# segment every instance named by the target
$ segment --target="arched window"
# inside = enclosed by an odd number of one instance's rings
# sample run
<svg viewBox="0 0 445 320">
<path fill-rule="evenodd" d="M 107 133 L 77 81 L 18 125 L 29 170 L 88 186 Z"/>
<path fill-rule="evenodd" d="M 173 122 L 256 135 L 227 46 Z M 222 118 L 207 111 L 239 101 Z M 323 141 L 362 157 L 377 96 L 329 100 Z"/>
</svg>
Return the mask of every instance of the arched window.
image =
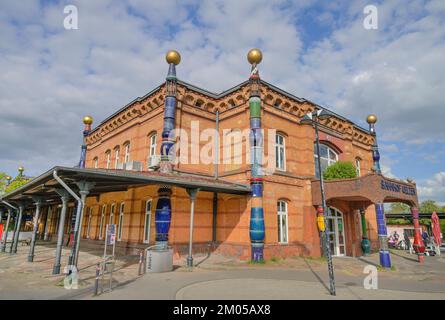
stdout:
<svg viewBox="0 0 445 320">
<path fill-rule="evenodd" d="M 130 142 L 126 142 L 124 145 L 124 163 L 129 163 L 130 161 Z"/>
<path fill-rule="evenodd" d="M 90 239 L 91 222 L 92 220 L 93 213 L 93 209 L 91 206 L 88 211 L 89 212 L 88 216 L 86 232 L 86 238 L 89 239 Z"/>
<path fill-rule="evenodd" d="M 320 144 L 320 153 L 321 169 L 323 173 L 329 165 L 331 165 L 338 161 L 338 155 L 336 151 L 324 144 Z M 314 151 L 315 169 L 316 177 L 320 179 L 320 174 L 318 169 L 318 161 L 317 148 L 315 144 L 314 146 Z"/>
<path fill-rule="evenodd" d="M 96 170 L 98 167 L 98 157 L 95 157 L 93 160 L 93 165 Z"/>
<path fill-rule="evenodd" d="M 120 205 L 119 212 L 118 225 L 117 236 L 117 240 L 120 241 L 122 240 L 123 221 L 124 215 L 124 208 L 125 204 L 123 201 Z"/>
<path fill-rule="evenodd" d="M 107 150 L 105 154 L 106 158 L 106 169 L 110 169 L 111 163 L 111 151 L 109 150 Z"/>
<path fill-rule="evenodd" d="M 355 160 L 355 164 L 356 168 L 357 177 L 360 177 L 361 173 L 361 159 L 357 157 Z"/>
<path fill-rule="evenodd" d="M 115 163 L 114 165 L 115 169 L 118 169 L 120 154 L 120 149 L 121 148 L 117 147 L 114 149 L 115 159 Z"/>
<path fill-rule="evenodd" d="M 107 205 L 103 205 L 102 207 L 100 219 L 99 230 L 99 240 L 102 240 L 103 238 L 103 232 L 104 228 L 105 218 L 106 213 Z"/>
<path fill-rule="evenodd" d="M 278 229 L 278 242 L 281 243 L 288 243 L 288 209 L 287 202 L 283 200 L 279 200 L 277 203 L 277 207 Z"/>
<path fill-rule="evenodd" d="M 276 168 L 280 170 L 286 170 L 286 164 L 285 143 L 285 139 L 284 135 L 280 134 L 276 134 L 275 152 L 276 154 Z"/>
<path fill-rule="evenodd" d="M 149 136 L 149 157 L 156 155 L 157 145 L 157 133 L 154 133 Z"/>
</svg>

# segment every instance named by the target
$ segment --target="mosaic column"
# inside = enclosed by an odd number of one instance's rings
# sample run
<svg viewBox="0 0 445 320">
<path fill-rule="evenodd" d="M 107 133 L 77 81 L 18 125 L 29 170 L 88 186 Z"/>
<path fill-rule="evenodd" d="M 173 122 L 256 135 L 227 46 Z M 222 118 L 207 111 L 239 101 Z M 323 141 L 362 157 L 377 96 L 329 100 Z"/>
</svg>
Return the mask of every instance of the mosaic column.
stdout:
<svg viewBox="0 0 445 320">
<path fill-rule="evenodd" d="M 377 222 L 378 236 L 380 247 L 379 256 L 380 254 L 380 263 L 382 267 L 387 268 L 391 268 L 391 263 L 390 254 L 388 248 L 387 229 L 386 225 L 386 221 L 384 213 L 384 207 L 383 203 L 376 203 L 375 205 Z"/>
<path fill-rule="evenodd" d="M 84 126 L 83 137 L 83 142 L 81 148 L 81 154 L 79 163 L 78 167 L 81 168 L 85 168 L 86 156 L 87 147 L 86 142 L 86 137 L 87 137 L 91 130 L 91 126 L 93 122 L 93 118 L 90 116 L 85 116 L 83 119 Z"/>
<path fill-rule="evenodd" d="M 367 236 L 367 229 L 366 222 L 365 211 L 364 210 L 360 210 L 361 225 L 362 231 L 362 238 L 361 247 L 364 255 L 369 255 L 371 251 L 371 244 Z"/>
<path fill-rule="evenodd" d="M 418 256 L 418 261 L 423 264 L 424 260 L 425 246 L 424 246 L 421 235 L 421 229 L 419 221 L 419 215 L 418 208 L 413 206 L 412 208 L 411 206 L 411 211 L 413 219 L 414 231 L 414 239 L 413 246 L 414 250 Z"/>
<path fill-rule="evenodd" d="M 172 173 L 173 149 L 175 142 L 173 131 L 175 127 L 176 99 L 176 66 L 180 63 L 181 57 L 177 51 L 172 50 L 167 53 L 166 60 L 169 65 L 169 69 L 166 81 L 166 93 L 164 109 L 164 117 L 161 148 L 160 172 L 166 174 Z M 158 249 L 166 249 L 168 246 L 168 237 L 171 221 L 171 196 L 172 192 L 170 186 L 161 186 L 158 191 L 158 199 L 155 214 L 156 238 L 156 244 Z"/>
<path fill-rule="evenodd" d="M 251 177 L 250 181 L 252 192 L 251 206 L 250 225 L 251 260 L 255 262 L 260 262 L 264 260 L 264 254 L 263 256 L 264 246 L 265 230 L 263 204 L 263 175 L 261 165 L 262 165 L 263 145 L 263 138 L 261 126 L 261 115 L 260 80 L 259 74 L 257 66 L 262 60 L 262 54 L 260 50 L 252 48 L 249 52 L 247 57 L 252 66 L 251 73 L 249 80 L 250 84 L 250 96 L 249 100 L 250 118 L 250 133 L 249 137 L 250 143 L 251 169 Z"/>
<path fill-rule="evenodd" d="M 370 115 L 367 117 L 367 121 L 369 125 L 369 130 L 374 137 L 374 143 L 372 147 L 373 168 L 372 169 L 375 173 L 381 174 L 381 170 L 379 161 L 380 159 L 380 154 L 378 148 L 377 139 L 375 129 L 375 124 L 377 121 L 377 117 L 374 115 Z"/>
</svg>

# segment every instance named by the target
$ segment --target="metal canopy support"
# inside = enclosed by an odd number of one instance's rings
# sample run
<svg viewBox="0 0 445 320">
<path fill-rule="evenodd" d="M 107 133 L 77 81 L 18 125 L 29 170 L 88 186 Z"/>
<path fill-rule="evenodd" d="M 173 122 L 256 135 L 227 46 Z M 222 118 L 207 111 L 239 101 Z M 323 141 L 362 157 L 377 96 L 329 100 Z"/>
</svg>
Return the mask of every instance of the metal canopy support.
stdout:
<svg viewBox="0 0 445 320">
<path fill-rule="evenodd" d="M 11 245 L 11 249 L 10 253 L 15 254 L 17 253 L 17 249 L 19 238 L 21 222 L 23 214 L 24 209 L 24 205 L 25 204 L 21 203 L 19 205 L 18 215 L 16 223 L 16 227 L 15 229 L 13 241 Z"/>
<path fill-rule="evenodd" d="M 40 214 L 41 204 L 42 203 L 40 198 L 38 197 L 34 197 L 33 200 L 35 201 L 36 209 L 34 219 L 34 223 L 32 236 L 29 253 L 28 258 L 28 262 L 33 262 L 35 247 L 37 231 L 38 231 L 38 222 Z"/>
<path fill-rule="evenodd" d="M 65 217 L 66 215 L 69 198 L 69 193 L 65 190 L 61 189 L 57 189 L 56 192 L 60 195 L 62 203 L 62 208 L 59 220 L 58 233 L 57 245 L 56 250 L 56 254 L 53 269 L 53 274 L 60 274 L 61 264 L 61 257 L 63 242 L 64 229 Z"/>
<path fill-rule="evenodd" d="M 93 182 L 82 181 L 77 183 L 80 191 L 81 199 L 80 203 L 78 207 L 78 213 L 76 216 L 76 221 L 74 233 L 74 241 L 72 251 L 72 264 L 77 267 L 78 261 L 79 250 L 83 218 L 86 200 L 86 198 L 91 190 L 94 186 Z"/>
<path fill-rule="evenodd" d="M 194 214 L 194 210 L 197 193 L 198 193 L 199 189 L 186 189 L 189 195 L 191 203 L 190 208 L 190 224 L 189 245 L 189 251 L 187 259 L 187 267 L 192 268 L 193 266 L 192 245 L 193 247 L 193 234 Z"/>
<path fill-rule="evenodd" d="M 5 252 L 6 250 L 6 246 L 8 233 L 9 225 L 12 214 L 12 208 L 9 208 L 8 210 L 8 214 L 5 228 L 3 234 L 3 239 L 1 247 L 1 252 Z"/>
</svg>

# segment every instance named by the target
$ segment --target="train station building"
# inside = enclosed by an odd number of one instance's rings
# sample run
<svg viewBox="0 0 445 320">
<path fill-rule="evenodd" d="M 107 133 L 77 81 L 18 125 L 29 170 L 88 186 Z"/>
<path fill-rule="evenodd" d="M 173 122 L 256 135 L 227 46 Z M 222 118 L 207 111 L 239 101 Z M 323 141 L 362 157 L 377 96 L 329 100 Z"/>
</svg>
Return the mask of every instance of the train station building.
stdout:
<svg viewBox="0 0 445 320">
<path fill-rule="evenodd" d="M 93 128 L 91 116 L 85 118 L 84 144 L 79 166 L 74 168 L 54 167 L 23 186 L 1 197 L 5 214 L 20 220 L 24 215 L 33 215 L 36 222 L 36 239 L 59 242 L 64 245 L 77 219 L 81 250 L 85 247 L 103 247 L 106 224 L 117 224 L 117 251 L 128 255 L 149 246 L 172 247 L 176 255 L 187 255 L 192 242 L 194 252 L 214 252 L 239 258 L 258 261 L 274 257 L 321 256 L 322 250 L 317 215 L 324 203 L 320 186 L 319 158 L 322 172 L 337 161 L 349 161 L 355 166 L 357 178 L 324 181 L 325 218 L 332 255 L 360 257 L 363 253 L 363 238 L 368 239 L 373 249 L 380 249 L 382 266 L 391 266 L 387 248 L 384 203 L 403 202 L 411 206 L 416 219 L 418 202 L 415 182 L 396 180 L 383 176 L 380 170 L 375 116 L 366 117 L 370 128 L 364 128 L 316 103 L 283 90 L 261 79 L 259 69 L 262 53 L 256 49 L 249 52 L 250 74 L 246 66 L 246 81 L 217 94 L 180 80 L 180 54 L 174 51 L 167 53 L 168 75 L 164 83 L 116 111 L 110 109 L 110 115 Z M 320 149 L 318 155 L 316 146 L 317 130 Z"/>
</svg>

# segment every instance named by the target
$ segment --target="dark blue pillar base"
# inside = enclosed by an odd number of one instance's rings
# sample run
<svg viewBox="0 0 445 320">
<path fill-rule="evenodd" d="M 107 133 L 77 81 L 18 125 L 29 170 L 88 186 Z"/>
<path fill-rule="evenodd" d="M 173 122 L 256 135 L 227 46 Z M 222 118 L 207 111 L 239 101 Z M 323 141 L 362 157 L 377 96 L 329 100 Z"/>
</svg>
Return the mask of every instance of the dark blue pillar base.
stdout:
<svg viewBox="0 0 445 320">
<path fill-rule="evenodd" d="M 264 249 L 264 245 L 252 245 L 251 250 L 251 260 L 254 262 L 260 262 L 264 261 L 264 255 L 263 253 Z"/>
<path fill-rule="evenodd" d="M 391 268 L 391 262 L 390 255 L 389 251 L 386 251 L 380 250 L 379 254 L 380 258 L 380 265 L 385 268 Z"/>
</svg>

